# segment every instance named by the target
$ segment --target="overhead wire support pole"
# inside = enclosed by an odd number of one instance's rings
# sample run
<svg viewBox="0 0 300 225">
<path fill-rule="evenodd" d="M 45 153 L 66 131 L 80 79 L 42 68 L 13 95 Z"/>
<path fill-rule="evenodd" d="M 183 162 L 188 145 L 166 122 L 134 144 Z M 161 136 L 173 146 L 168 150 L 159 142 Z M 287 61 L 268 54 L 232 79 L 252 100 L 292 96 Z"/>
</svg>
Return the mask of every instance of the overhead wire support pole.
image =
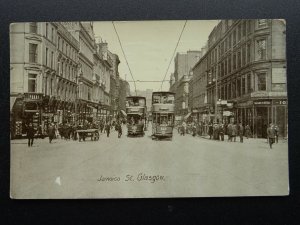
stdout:
<svg viewBox="0 0 300 225">
<path fill-rule="evenodd" d="M 135 80 L 132 74 L 132 72 L 129 65 L 128 61 L 123 48 L 119 35 L 115 26 L 114 22 L 112 21 L 113 26 L 119 42 L 121 49 L 127 65 L 131 76 L 134 83 L 135 93 L 137 96 L 136 84 Z"/>
<path fill-rule="evenodd" d="M 176 54 L 176 51 L 180 41 L 182 35 L 187 23 L 187 20 L 185 20 L 185 22 L 183 26 L 182 30 L 179 37 L 175 48 L 171 58 L 165 74 L 163 80 L 162 79 L 160 90 L 162 90 L 163 82 L 164 82 L 166 77 L 169 70 L 169 68 L 171 64 L 175 54 Z"/>
</svg>

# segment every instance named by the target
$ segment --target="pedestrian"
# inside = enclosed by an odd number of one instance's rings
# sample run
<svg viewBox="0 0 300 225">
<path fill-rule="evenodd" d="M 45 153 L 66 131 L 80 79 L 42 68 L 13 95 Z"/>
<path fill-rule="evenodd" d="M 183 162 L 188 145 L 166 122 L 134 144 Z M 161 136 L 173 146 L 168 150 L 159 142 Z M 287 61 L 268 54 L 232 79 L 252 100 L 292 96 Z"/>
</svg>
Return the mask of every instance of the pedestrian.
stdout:
<svg viewBox="0 0 300 225">
<path fill-rule="evenodd" d="M 219 140 L 219 127 L 217 123 L 215 123 L 213 127 L 213 139 L 215 140 Z"/>
<path fill-rule="evenodd" d="M 32 123 L 29 123 L 28 127 L 27 128 L 27 133 L 28 143 L 28 147 L 32 147 L 34 139 L 34 128 Z"/>
<path fill-rule="evenodd" d="M 107 137 L 109 137 L 110 131 L 111 126 L 109 122 L 107 124 L 106 122 L 105 128 L 107 135 Z"/>
<path fill-rule="evenodd" d="M 121 138 L 122 134 L 122 128 L 121 123 L 117 123 L 116 127 L 117 125 L 118 137 L 119 138 Z"/>
<path fill-rule="evenodd" d="M 38 136 L 39 138 L 44 139 L 43 130 L 42 129 L 42 125 L 38 126 L 38 132 L 37 130 Z"/>
<path fill-rule="evenodd" d="M 278 143 L 279 129 L 279 128 L 276 124 L 274 127 L 275 133 L 275 137 L 276 143 Z"/>
<path fill-rule="evenodd" d="M 231 141 L 232 143 L 232 136 L 233 124 L 232 121 L 229 125 L 228 123 L 227 129 L 228 141 Z"/>
<path fill-rule="evenodd" d="M 195 124 L 193 124 L 192 131 L 192 136 L 195 137 L 196 135 L 197 129 Z"/>
<path fill-rule="evenodd" d="M 242 122 L 241 124 L 240 122 L 238 132 L 240 138 L 240 142 L 243 143 L 244 126 L 243 128 L 242 124 Z"/>
<path fill-rule="evenodd" d="M 271 125 L 267 128 L 267 132 L 270 148 L 271 149 L 272 149 L 272 145 L 275 141 L 275 131 L 274 127 L 272 123 L 269 124 Z"/>
<path fill-rule="evenodd" d="M 236 143 L 237 128 L 237 125 L 235 124 L 232 125 L 231 142 L 233 138 L 234 143 L 235 141 Z"/>
<path fill-rule="evenodd" d="M 213 133 L 213 126 L 211 122 L 208 124 L 208 133 L 210 137 L 209 139 L 212 139 Z"/>
<path fill-rule="evenodd" d="M 249 125 L 247 124 L 245 127 L 245 135 L 247 139 L 251 136 L 251 129 Z"/>
<path fill-rule="evenodd" d="M 221 141 L 224 141 L 224 126 L 220 121 L 219 128 L 219 134 Z"/>
<path fill-rule="evenodd" d="M 103 132 L 104 128 L 104 122 L 102 120 L 100 124 L 100 128 L 101 134 Z"/>
<path fill-rule="evenodd" d="M 53 124 L 50 124 L 49 128 L 48 129 L 49 143 L 51 143 L 55 136 L 55 128 Z"/>
<path fill-rule="evenodd" d="M 183 121 L 182 124 L 182 134 L 184 137 L 187 130 L 187 125 L 185 121 Z"/>
</svg>

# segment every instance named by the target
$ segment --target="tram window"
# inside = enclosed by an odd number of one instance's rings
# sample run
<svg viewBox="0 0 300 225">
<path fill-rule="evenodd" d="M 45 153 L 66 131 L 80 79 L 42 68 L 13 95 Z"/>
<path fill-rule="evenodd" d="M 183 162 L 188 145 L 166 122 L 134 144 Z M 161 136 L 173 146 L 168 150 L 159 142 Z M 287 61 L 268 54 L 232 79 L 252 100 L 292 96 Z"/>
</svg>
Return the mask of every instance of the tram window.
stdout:
<svg viewBox="0 0 300 225">
<path fill-rule="evenodd" d="M 174 116 L 171 114 L 154 114 L 153 117 L 153 123 L 156 123 L 160 125 L 165 125 L 172 126 L 174 121 Z"/>
<path fill-rule="evenodd" d="M 154 95 L 153 98 L 153 103 L 160 103 L 160 96 Z"/>
<path fill-rule="evenodd" d="M 166 104 L 167 102 L 167 96 L 162 96 L 161 99 L 161 103 Z"/>
<path fill-rule="evenodd" d="M 143 124 L 144 122 L 144 121 L 140 115 L 131 115 L 127 117 L 127 120 L 130 125 L 132 125 Z"/>
<path fill-rule="evenodd" d="M 169 95 L 168 98 L 167 103 L 172 104 L 174 103 L 174 96 L 173 95 Z"/>
</svg>

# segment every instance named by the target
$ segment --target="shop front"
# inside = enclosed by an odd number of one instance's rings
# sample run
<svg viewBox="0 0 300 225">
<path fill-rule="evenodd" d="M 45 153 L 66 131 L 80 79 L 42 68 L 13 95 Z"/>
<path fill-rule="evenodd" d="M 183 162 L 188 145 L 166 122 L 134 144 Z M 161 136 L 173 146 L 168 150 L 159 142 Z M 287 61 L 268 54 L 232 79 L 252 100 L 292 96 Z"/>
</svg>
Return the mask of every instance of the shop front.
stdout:
<svg viewBox="0 0 300 225">
<path fill-rule="evenodd" d="M 30 94 L 30 96 L 27 92 L 26 94 L 17 96 L 11 98 L 10 123 L 11 138 L 14 139 L 14 138 L 18 138 L 25 137 L 26 135 L 26 129 L 30 122 L 31 123 L 32 123 L 34 127 L 35 131 L 37 131 L 40 125 L 42 120 L 41 116 L 42 108 L 41 95 L 37 94 Z"/>
<path fill-rule="evenodd" d="M 260 138 L 267 138 L 267 129 L 270 123 L 279 126 L 279 137 L 287 137 L 287 99 L 257 99 L 257 100 L 242 102 L 236 104 L 234 115 L 237 123 L 242 123 L 244 126 L 249 125 L 253 134 L 253 137 Z"/>
</svg>

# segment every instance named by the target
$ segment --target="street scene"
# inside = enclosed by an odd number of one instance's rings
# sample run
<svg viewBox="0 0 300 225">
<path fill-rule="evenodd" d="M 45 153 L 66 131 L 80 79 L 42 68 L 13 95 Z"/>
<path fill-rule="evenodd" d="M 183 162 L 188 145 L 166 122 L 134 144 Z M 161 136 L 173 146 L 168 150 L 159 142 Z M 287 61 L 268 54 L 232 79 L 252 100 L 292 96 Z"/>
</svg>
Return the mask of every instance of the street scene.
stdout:
<svg viewBox="0 0 300 225">
<path fill-rule="evenodd" d="M 88 139 L 84 142 L 55 139 L 50 145 L 48 139 L 37 139 L 31 148 L 26 148 L 26 140 L 17 140 L 12 143 L 13 168 L 11 172 L 13 176 L 11 181 L 16 194 L 12 193 L 14 197 L 31 198 L 108 198 L 131 197 L 151 197 L 236 196 L 269 195 L 288 194 L 288 150 L 286 141 L 279 141 L 271 151 L 266 140 L 245 139 L 243 143 L 238 142 L 232 143 L 227 141 L 227 136 L 224 142 L 215 140 L 209 140 L 209 136 L 194 137 L 190 134 L 182 136 L 175 131 L 173 141 L 166 140 L 156 141 L 151 140 L 151 128 L 144 137 L 128 137 L 124 135 L 119 139 L 116 131 L 112 131 L 109 138 L 104 133 L 100 135 L 99 141 L 92 141 Z M 163 176 L 164 180 L 144 180 L 139 174 L 147 176 Z M 104 181 L 107 177 L 121 180 L 111 181 Z M 128 175 L 132 176 L 133 181 L 126 181 Z M 102 177 L 103 182 L 98 180 Z"/>
<path fill-rule="evenodd" d="M 10 27 L 10 75 L 11 79 L 10 100 L 11 176 L 11 197 L 19 199 L 76 198 L 119 198 L 251 196 L 289 195 L 288 166 L 288 106 L 286 76 L 285 33 L 286 25 L 284 20 L 274 19 L 237 20 L 98 22 L 43 22 L 13 23 Z"/>
</svg>

